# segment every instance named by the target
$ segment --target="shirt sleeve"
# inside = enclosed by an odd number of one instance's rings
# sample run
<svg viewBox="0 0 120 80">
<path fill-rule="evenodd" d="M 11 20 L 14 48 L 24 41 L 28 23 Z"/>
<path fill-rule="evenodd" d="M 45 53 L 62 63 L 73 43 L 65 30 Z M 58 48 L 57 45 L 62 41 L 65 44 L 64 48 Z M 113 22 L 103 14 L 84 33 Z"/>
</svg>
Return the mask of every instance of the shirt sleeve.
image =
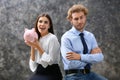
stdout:
<svg viewBox="0 0 120 80">
<path fill-rule="evenodd" d="M 31 71 L 34 72 L 35 72 L 35 71 L 37 68 L 38 64 L 34 61 L 31 59 L 29 61 L 29 66 Z"/>
<path fill-rule="evenodd" d="M 47 65 L 45 66 L 50 65 L 55 63 L 55 61 L 58 61 L 60 56 L 60 45 L 56 36 L 52 36 L 49 42 L 48 47 L 49 48 L 48 53 L 46 52 L 43 53 L 41 57 L 41 61 L 47 63 Z"/>
<path fill-rule="evenodd" d="M 97 53 L 95 54 L 81 54 L 81 61 L 83 61 L 89 63 L 95 63 L 103 61 L 104 58 L 103 53 Z M 98 46 L 97 42 L 93 34 L 91 40 L 92 49 L 99 47 Z"/>
<path fill-rule="evenodd" d="M 66 69 L 68 68 L 72 68 L 81 67 L 86 65 L 86 63 L 79 60 L 68 60 L 66 57 L 66 53 L 70 52 L 74 52 L 73 47 L 72 49 L 72 44 L 69 38 L 63 36 L 61 39 L 61 52 L 63 60 L 64 65 Z"/>
<path fill-rule="evenodd" d="M 70 43 L 69 39 L 62 37 L 61 40 L 61 51 L 62 57 L 64 61 L 64 63 L 69 64 L 70 62 L 66 57 L 66 53 L 68 52 L 72 52 L 72 47 Z"/>
</svg>

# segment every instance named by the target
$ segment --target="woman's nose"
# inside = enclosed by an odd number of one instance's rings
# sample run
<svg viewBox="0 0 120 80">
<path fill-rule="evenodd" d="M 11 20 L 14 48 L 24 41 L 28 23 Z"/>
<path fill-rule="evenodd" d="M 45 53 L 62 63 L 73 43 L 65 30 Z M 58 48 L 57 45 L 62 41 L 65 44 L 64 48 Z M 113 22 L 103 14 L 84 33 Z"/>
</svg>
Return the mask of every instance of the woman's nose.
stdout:
<svg viewBox="0 0 120 80">
<path fill-rule="evenodd" d="M 41 25 L 44 25 L 44 22 L 42 22 Z"/>
</svg>

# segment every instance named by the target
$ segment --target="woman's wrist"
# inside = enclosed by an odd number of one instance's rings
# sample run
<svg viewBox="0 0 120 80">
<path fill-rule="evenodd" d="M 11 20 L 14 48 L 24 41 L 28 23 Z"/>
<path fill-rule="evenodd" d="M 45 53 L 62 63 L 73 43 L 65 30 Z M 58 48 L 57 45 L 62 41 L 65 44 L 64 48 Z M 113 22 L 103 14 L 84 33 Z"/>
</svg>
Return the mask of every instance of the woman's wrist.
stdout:
<svg viewBox="0 0 120 80">
<path fill-rule="evenodd" d="M 44 51 L 39 45 L 37 48 L 41 55 L 42 53 L 43 55 Z"/>
</svg>

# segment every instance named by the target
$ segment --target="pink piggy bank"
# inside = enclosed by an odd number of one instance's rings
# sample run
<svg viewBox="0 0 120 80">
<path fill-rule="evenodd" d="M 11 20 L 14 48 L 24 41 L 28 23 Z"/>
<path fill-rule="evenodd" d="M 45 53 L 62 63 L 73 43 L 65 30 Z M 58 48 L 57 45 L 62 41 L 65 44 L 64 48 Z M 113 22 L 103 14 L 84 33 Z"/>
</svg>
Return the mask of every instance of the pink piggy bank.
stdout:
<svg viewBox="0 0 120 80">
<path fill-rule="evenodd" d="M 35 28 L 29 29 L 25 28 L 24 36 L 24 40 L 27 41 L 34 42 L 37 38 L 38 40 L 38 36 L 35 30 Z"/>
</svg>

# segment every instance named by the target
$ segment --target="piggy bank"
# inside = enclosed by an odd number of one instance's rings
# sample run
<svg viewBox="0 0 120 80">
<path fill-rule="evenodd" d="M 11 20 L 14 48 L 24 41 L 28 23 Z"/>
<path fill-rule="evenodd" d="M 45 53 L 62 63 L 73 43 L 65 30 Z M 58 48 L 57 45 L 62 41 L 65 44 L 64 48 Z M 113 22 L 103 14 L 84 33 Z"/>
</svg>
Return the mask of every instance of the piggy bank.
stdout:
<svg viewBox="0 0 120 80">
<path fill-rule="evenodd" d="M 27 41 L 34 42 L 37 38 L 38 40 L 38 36 L 35 30 L 35 28 L 29 29 L 25 28 L 24 36 L 23 36 L 25 41 Z"/>
</svg>

